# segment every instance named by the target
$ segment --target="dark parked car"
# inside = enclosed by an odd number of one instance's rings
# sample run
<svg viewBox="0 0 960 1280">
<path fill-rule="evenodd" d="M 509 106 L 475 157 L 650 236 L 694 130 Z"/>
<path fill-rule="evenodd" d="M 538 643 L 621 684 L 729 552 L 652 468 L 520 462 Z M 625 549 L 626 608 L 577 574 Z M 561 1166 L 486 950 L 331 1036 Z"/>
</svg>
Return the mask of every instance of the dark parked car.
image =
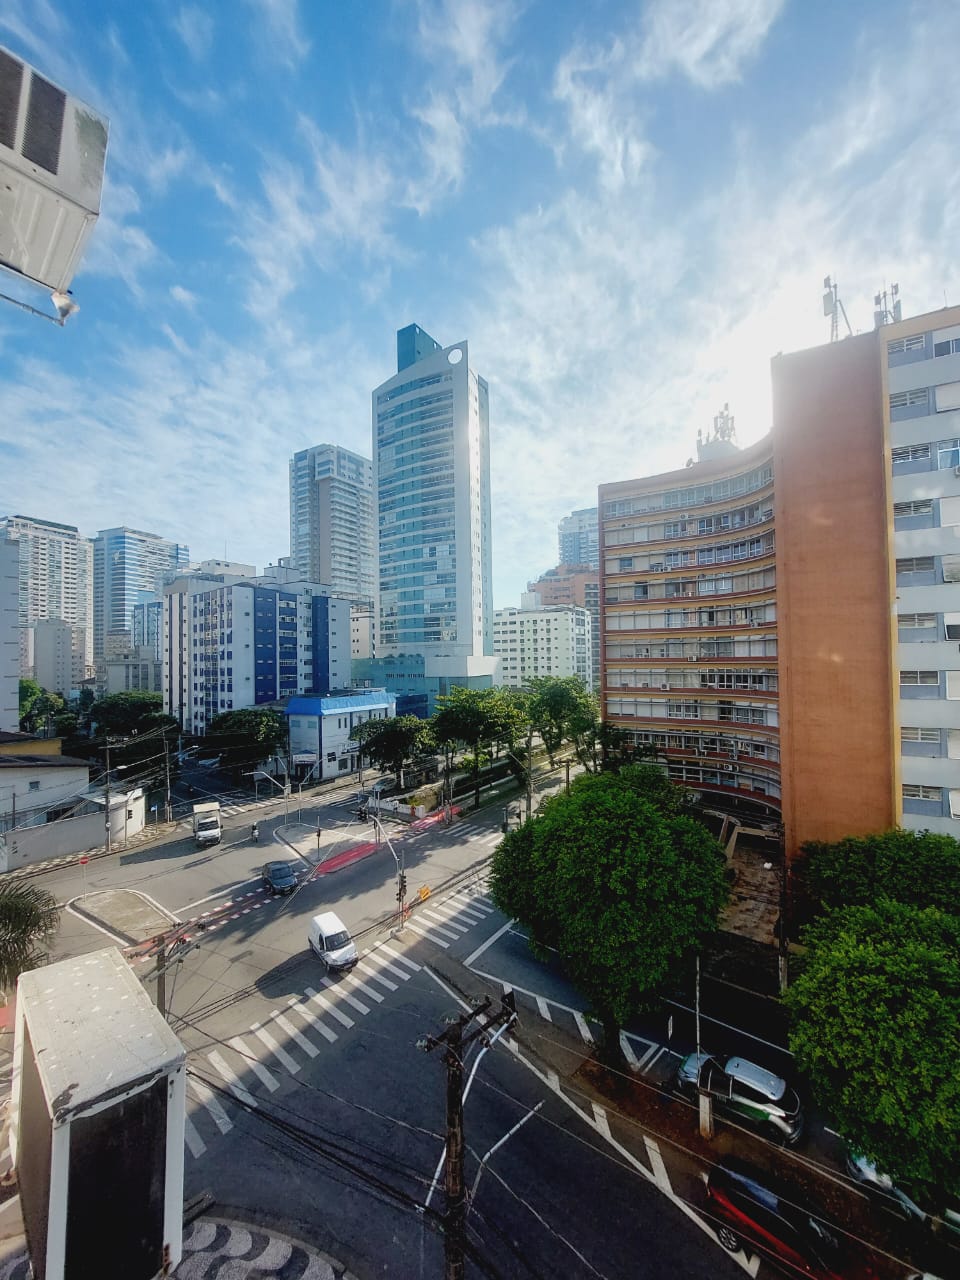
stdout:
<svg viewBox="0 0 960 1280">
<path fill-rule="evenodd" d="M 688 1097 L 695 1097 L 699 1087 L 711 1095 L 718 1110 L 730 1114 L 736 1119 L 758 1129 L 763 1136 L 780 1143 L 796 1143 L 803 1132 L 803 1115 L 798 1097 L 782 1078 L 743 1058 L 736 1056 L 720 1060 L 705 1052 L 690 1054 L 679 1066 L 675 1084 L 678 1091 Z"/>
<path fill-rule="evenodd" d="M 264 865 L 262 871 L 262 881 L 265 888 L 273 894 L 291 894 L 297 886 L 298 882 L 296 874 L 291 864 L 284 861 L 271 861 Z"/>
<path fill-rule="evenodd" d="M 714 1228 L 722 1247 L 735 1253 L 748 1244 L 781 1265 L 788 1275 L 813 1277 L 817 1280 L 851 1280 L 854 1276 L 865 1279 L 871 1272 L 847 1254 L 840 1242 L 838 1232 L 803 1206 L 796 1195 L 772 1184 L 769 1176 L 739 1161 L 729 1159 L 710 1170 L 706 1180 Z"/>
<path fill-rule="evenodd" d="M 846 1170 L 850 1176 L 874 1195 L 878 1201 L 905 1219 L 931 1229 L 935 1228 L 960 1235 L 960 1204 L 942 1205 L 938 1208 L 930 1204 L 930 1194 L 907 1188 L 879 1170 L 874 1162 L 845 1145 L 844 1149 Z"/>
</svg>

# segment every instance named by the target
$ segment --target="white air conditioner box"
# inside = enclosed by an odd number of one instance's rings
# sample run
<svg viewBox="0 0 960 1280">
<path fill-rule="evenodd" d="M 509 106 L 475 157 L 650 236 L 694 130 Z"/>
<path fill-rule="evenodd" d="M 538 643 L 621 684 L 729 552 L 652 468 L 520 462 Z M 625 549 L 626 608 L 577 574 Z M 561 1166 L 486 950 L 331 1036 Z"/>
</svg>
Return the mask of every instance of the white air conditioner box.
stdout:
<svg viewBox="0 0 960 1280">
<path fill-rule="evenodd" d="M 55 291 L 67 291 L 100 210 L 108 130 L 108 120 L 50 82 L 10 52 L 0 46 L 0 264 Z"/>
</svg>

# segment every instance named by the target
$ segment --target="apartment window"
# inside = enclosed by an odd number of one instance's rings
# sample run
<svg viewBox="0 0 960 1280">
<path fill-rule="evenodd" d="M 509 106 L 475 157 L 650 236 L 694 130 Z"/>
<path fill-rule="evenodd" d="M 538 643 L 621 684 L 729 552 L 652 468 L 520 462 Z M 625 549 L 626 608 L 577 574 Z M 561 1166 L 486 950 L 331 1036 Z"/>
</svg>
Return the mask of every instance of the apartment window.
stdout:
<svg viewBox="0 0 960 1280">
<path fill-rule="evenodd" d="M 933 516 L 933 499 L 921 500 L 895 503 L 893 509 L 895 519 L 922 516 Z"/>
<path fill-rule="evenodd" d="M 29 792 L 36 792 L 40 790 L 40 784 L 39 780 L 30 780 L 28 786 Z"/>
<path fill-rule="evenodd" d="M 916 784 L 902 784 L 902 794 L 904 800 L 920 800 L 942 802 L 942 788 L 933 786 L 927 786 Z"/>
<path fill-rule="evenodd" d="M 922 350 L 924 347 L 924 334 L 920 334 L 889 341 L 887 345 L 888 355 L 900 354 L 906 351 L 917 350 Z M 941 352 L 937 352 L 935 347 L 935 354 L 946 354 Z"/>
<path fill-rule="evenodd" d="M 960 582 L 960 554 L 950 554 L 941 556 L 941 565 L 943 581 L 951 583 Z"/>
<path fill-rule="evenodd" d="M 892 452 L 892 460 L 894 465 L 902 464 L 915 461 L 929 460 L 931 456 L 930 445 L 926 444 L 895 448 Z"/>
<path fill-rule="evenodd" d="M 960 641 L 960 613 L 946 613 L 944 616 L 944 629 L 945 639 Z"/>
<path fill-rule="evenodd" d="M 932 572 L 934 568 L 934 557 L 930 556 L 898 558 L 896 562 L 896 574 L 902 574 L 924 572 Z"/>
<path fill-rule="evenodd" d="M 960 338 L 948 338 L 943 342 L 935 342 L 933 345 L 933 352 L 934 356 L 954 356 L 960 354 Z"/>
<path fill-rule="evenodd" d="M 904 613 L 898 615 L 898 628 L 903 629 L 928 629 L 934 627 L 936 620 L 936 615 L 932 613 Z"/>
<path fill-rule="evenodd" d="M 620 557 L 618 561 L 619 567 L 618 572 L 627 572 L 633 569 L 633 556 L 628 557 Z"/>
<path fill-rule="evenodd" d="M 960 465 L 960 439 L 955 438 L 939 442 L 938 446 L 938 469 L 946 469 Z"/>
<path fill-rule="evenodd" d="M 909 726 L 902 726 L 900 733 L 902 743 L 913 742 L 939 744 L 940 740 L 940 730 L 936 728 Z"/>
<path fill-rule="evenodd" d="M 939 670 L 900 670 L 900 685 L 939 685 Z"/>
<path fill-rule="evenodd" d="M 889 406 L 891 411 L 907 408 L 929 407 L 929 388 L 917 388 L 905 392 L 891 393 L 889 397 Z"/>
</svg>

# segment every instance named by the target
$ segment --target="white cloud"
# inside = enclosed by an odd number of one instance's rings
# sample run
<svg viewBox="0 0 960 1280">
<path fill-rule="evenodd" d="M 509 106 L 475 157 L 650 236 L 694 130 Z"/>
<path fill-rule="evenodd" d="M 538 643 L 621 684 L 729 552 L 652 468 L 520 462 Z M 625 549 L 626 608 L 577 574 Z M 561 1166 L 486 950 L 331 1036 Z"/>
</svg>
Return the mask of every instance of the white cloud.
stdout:
<svg viewBox="0 0 960 1280">
<path fill-rule="evenodd" d="M 701 88 L 712 89 L 739 79 L 745 63 L 755 56 L 765 40 L 769 29 L 784 7 L 785 0 L 655 0 L 646 9 L 643 22 L 643 42 L 638 52 L 637 71 L 645 79 L 659 78 L 676 69 Z"/>
<path fill-rule="evenodd" d="M 256 10 L 264 25 L 263 40 L 257 35 L 256 43 L 258 48 L 263 48 L 268 56 L 284 65 L 292 67 L 302 62 L 310 50 L 310 42 L 302 35 L 298 4 L 298 0 L 247 0 L 249 4 Z"/>
<path fill-rule="evenodd" d="M 172 20 L 174 28 L 190 54 L 197 61 L 202 61 L 208 55 L 213 41 L 214 23 L 210 14 L 199 7 L 184 4 L 179 10 Z"/>
<path fill-rule="evenodd" d="M 180 285 L 176 284 L 170 287 L 169 292 L 173 300 L 190 310 L 194 309 L 198 300 L 196 294 Z"/>
</svg>

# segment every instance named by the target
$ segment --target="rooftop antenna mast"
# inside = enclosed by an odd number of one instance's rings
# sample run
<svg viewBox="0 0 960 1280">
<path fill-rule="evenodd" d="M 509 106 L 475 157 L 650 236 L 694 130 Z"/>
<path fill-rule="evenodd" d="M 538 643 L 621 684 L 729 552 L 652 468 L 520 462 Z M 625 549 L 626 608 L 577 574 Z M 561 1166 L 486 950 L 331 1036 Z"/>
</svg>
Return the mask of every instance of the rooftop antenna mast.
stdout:
<svg viewBox="0 0 960 1280">
<path fill-rule="evenodd" d="M 833 282 L 829 275 L 824 278 L 823 285 L 824 289 L 823 300 L 823 315 L 831 319 L 831 343 L 839 341 L 839 318 L 842 314 L 849 336 L 854 336 L 843 304 L 839 297 L 837 283 Z"/>
<path fill-rule="evenodd" d="M 874 324 L 877 329 L 885 324 L 899 322 L 902 318 L 902 310 L 899 295 L 899 285 L 895 283 L 890 286 L 889 296 L 886 287 L 874 296 Z"/>
</svg>

